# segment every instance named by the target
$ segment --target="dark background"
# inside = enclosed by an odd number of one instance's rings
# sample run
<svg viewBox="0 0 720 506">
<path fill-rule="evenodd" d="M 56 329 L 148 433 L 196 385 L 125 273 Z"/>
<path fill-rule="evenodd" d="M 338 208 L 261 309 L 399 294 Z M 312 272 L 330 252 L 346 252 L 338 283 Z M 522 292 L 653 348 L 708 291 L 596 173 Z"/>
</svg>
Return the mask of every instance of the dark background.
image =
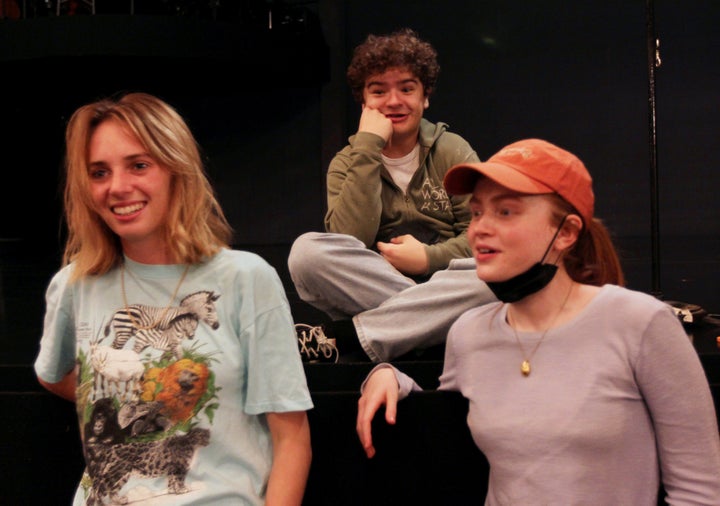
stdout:
<svg viewBox="0 0 720 506">
<path fill-rule="evenodd" d="M 63 238 L 60 193 L 64 127 L 70 113 L 79 105 L 117 91 L 140 90 L 155 93 L 172 103 L 187 119 L 205 153 L 208 171 L 235 231 L 235 246 L 263 253 L 287 281 L 285 261 L 290 242 L 302 232 L 320 229 L 325 208 L 324 179 L 328 161 L 356 129 L 359 109 L 351 98 L 343 76 L 353 48 L 369 33 L 387 32 L 407 25 L 436 46 L 442 71 L 426 117 L 444 122 L 471 142 L 483 160 L 506 144 L 525 137 L 542 137 L 580 155 L 595 178 L 596 212 L 614 233 L 631 288 L 700 306 L 712 312 L 720 311 L 720 207 L 717 202 L 720 68 L 717 64 L 720 50 L 720 6 L 713 0 L 668 0 L 526 1 L 510 2 L 500 0 L 255 2 L 142 1 L 130 16 L 130 2 L 96 0 L 96 14 L 57 15 L 47 2 L 27 0 L 22 18 L 0 20 L 0 43 L 3 197 L 0 201 L 0 238 L 6 277 L 21 275 L 10 266 L 13 255 L 42 264 L 27 265 L 22 280 L 44 286 L 58 266 Z M 28 364 L 33 360 L 41 326 L 43 299 L 16 291 L 5 293 L 4 323 L 12 326 L 15 303 L 35 309 L 22 331 L 3 336 L 5 363 Z M 647 46 L 649 19 L 658 35 L 662 64 L 655 73 L 656 148 L 651 141 L 651 109 Z M 655 196 L 659 236 L 652 235 Z"/>
<path fill-rule="evenodd" d="M 356 129 L 359 113 L 343 77 L 353 49 L 367 35 L 411 26 L 437 47 L 441 68 L 440 81 L 426 114 L 431 121 L 445 121 L 486 159 L 504 145 L 524 137 L 542 137 L 582 157 L 595 179 L 596 211 L 614 233 L 630 288 L 701 307 L 716 316 L 720 309 L 720 207 L 716 201 L 719 177 L 720 4 L 715 0 L 516 0 L 394 0 L 303 1 L 243 0 L 97 0 L 94 16 L 83 4 L 74 15 L 51 0 L 0 0 L 0 137 L 2 181 L 0 204 L 0 434 L 0 504 L 68 504 L 83 466 L 74 407 L 38 386 L 32 367 L 42 329 L 45 287 L 59 266 L 63 237 L 60 197 L 64 124 L 79 105 L 120 91 L 147 91 L 166 99 L 184 115 L 202 147 L 208 171 L 235 232 L 234 247 L 256 251 L 274 265 L 283 280 L 296 321 L 310 323 L 319 316 L 300 302 L 287 274 L 286 257 L 292 240 L 305 231 L 321 229 L 325 205 L 325 171 L 330 160 Z M 370 461 L 363 457 L 353 429 L 359 386 L 372 364 L 306 364 L 306 374 L 316 408 L 310 411 L 314 458 L 304 505 L 466 504 L 483 495 L 487 469 L 466 428 L 464 400 L 429 391 L 407 400 L 397 430 L 380 423 L 375 441 L 387 452 Z M 720 406 L 720 355 L 716 342 L 717 326 L 688 328 L 712 387 L 716 406 Z M 436 382 L 442 362 L 404 362 L 403 368 L 430 390 Z M 649 86 L 648 27 L 658 33 L 662 63 Z"/>
</svg>

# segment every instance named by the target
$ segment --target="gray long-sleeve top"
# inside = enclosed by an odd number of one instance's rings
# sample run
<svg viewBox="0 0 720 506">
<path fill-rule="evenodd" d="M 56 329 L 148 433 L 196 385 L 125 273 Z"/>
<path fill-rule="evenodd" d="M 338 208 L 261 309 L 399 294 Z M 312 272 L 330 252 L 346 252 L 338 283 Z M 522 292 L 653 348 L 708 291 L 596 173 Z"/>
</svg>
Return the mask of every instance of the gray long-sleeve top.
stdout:
<svg viewBox="0 0 720 506">
<path fill-rule="evenodd" d="M 669 505 L 720 505 L 720 439 L 712 395 L 698 355 L 670 306 L 648 295 L 607 284 L 583 311 L 571 321 L 549 331 L 532 359 L 532 373 L 526 378 L 519 370 L 523 358 L 511 327 L 506 322 L 507 307 L 494 302 L 465 312 L 453 325 L 448 336 L 445 361 L 439 389 L 461 392 L 469 401 L 468 424 L 475 442 L 489 460 L 490 474 L 486 506 L 537 504 L 599 506 L 655 506 L 661 477 Z M 397 370 L 401 398 L 420 388 L 412 379 Z M 518 333 L 526 349 L 533 348 L 542 333 Z"/>
</svg>

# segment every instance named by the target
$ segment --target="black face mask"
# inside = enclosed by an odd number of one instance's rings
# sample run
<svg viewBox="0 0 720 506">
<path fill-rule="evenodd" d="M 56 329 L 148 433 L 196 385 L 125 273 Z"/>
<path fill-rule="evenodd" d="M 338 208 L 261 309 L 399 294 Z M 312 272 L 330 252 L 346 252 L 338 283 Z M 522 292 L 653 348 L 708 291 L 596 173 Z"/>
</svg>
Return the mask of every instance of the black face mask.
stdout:
<svg viewBox="0 0 720 506">
<path fill-rule="evenodd" d="M 567 217 L 566 215 L 561 222 L 542 258 L 540 262 L 536 263 L 527 270 L 505 281 L 499 282 L 488 282 L 486 283 L 490 289 L 500 301 L 507 303 L 515 302 L 529 295 L 537 292 L 549 284 L 553 278 L 558 269 L 557 265 L 542 263 L 547 255 Z"/>
</svg>

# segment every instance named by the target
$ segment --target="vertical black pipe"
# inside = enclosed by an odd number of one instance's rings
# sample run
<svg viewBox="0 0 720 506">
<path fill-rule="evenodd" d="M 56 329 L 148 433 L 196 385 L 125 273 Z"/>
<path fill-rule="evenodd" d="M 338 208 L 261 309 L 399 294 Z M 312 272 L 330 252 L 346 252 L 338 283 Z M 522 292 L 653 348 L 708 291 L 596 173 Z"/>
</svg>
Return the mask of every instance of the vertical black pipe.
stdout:
<svg viewBox="0 0 720 506">
<path fill-rule="evenodd" d="M 660 275 L 659 220 L 659 194 L 657 144 L 655 82 L 655 73 L 660 64 L 659 49 L 659 41 L 655 29 L 654 0 L 646 0 L 646 25 L 647 47 L 649 132 L 650 165 L 651 217 L 651 293 L 658 298 L 662 298 Z"/>
</svg>

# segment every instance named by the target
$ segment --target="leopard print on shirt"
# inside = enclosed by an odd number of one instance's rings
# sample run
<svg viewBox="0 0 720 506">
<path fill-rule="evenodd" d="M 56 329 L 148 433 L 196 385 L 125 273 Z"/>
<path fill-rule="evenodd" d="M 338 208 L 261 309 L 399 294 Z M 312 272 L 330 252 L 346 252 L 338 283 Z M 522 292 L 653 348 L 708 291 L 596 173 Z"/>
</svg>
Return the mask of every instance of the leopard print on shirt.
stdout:
<svg viewBox="0 0 720 506">
<path fill-rule="evenodd" d="M 168 476 L 168 491 L 173 494 L 182 494 L 188 491 L 185 485 L 185 479 L 192 459 L 198 448 L 209 445 L 210 430 L 195 428 L 184 435 L 175 435 L 159 441 L 112 444 L 97 443 L 88 445 L 87 461 L 87 469 L 92 479 L 92 489 L 87 501 L 88 506 L 100 506 L 104 504 L 104 499 L 108 496 L 113 504 L 127 504 L 128 500 L 126 496 L 117 496 L 120 490 L 133 474 L 148 477 Z"/>
</svg>

